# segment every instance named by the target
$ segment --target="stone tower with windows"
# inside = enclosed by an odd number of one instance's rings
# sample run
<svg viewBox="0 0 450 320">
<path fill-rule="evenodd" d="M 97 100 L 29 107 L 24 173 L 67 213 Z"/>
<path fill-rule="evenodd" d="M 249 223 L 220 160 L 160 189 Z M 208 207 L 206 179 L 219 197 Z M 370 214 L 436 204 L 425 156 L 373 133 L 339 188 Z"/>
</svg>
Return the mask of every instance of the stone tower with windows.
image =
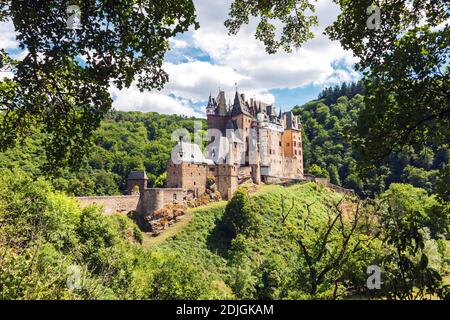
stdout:
<svg viewBox="0 0 450 320">
<path fill-rule="evenodd" d="M 131 195 L 143 193 L 147 188 L 147 184 L 148 178 L 145 171 L 130 171 L 130 172 L 127 179 L 127 186 L 128 194 Z"/>
</svg>

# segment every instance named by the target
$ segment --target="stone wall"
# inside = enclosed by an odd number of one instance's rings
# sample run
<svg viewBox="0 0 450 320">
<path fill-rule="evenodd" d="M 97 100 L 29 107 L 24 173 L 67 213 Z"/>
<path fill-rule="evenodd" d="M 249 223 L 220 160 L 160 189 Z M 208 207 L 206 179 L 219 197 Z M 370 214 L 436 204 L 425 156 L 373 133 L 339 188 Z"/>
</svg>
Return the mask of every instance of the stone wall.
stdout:
<svg viewBox="0 0 450 320">
<path fill-rule="evenodd" d="M 89 205 L 98 205 L 103 207 L 103 214 L 109 215 L 115 213 L 127 214 L 128 212 L 136 210 L 139 200 L 139 195 L 133 195 L 129 196 L 103 196 L 81 197 L 77 197 L 76 199 L 80 205 L 81 209 Z"/>
<path fill-rule="evenodd" d="M 152 218 L 154 212 L 160 209 L 169 204 L 176 203 L 184 203 L 186 196 L 186 191 L 181 188 L 150 188 L 152 189 L 147 189 L 141 194 L 134 218 L 136 222 L 142 230 L 146 231 L 150 231 L 149 222 Z"/>
<path fill-rule="evenodd" d="M 230 199 L 238 187 L 238 174 L 236 165 L 221 164 L 217 165 L 217 169 L 216 182 L 217 189 L 220 193 L 223 199 Z"/>
<path fill-rule="evenodd" d="M 183 188 L 194 195 L 197 196 L 204 194 L 206 191 L 206 182 L 209 171 L 208 165 L 204 164 L 188 163 L 175 164 L 169 161 L 167 169 L 168 174 L 167 177 L 167 182 L 166 184 L 168 188 Z"/>
<path fill-rule="evenodd" d="M 154 211 L 158 210 L 162 208 L 166 205 L 170 203 L 179 202 L 184 202 L 186 195 L 186 191 L 181 188 L 151 188 L 146 190 L 141 194 L 136 210 L 139 216 L 145 216 L 152 215 Z"/>
<path fill-rule="evenodd" d="M 251 177 L 252 172 L 252 168 L 253 167 L 249 166 L 238 167 L 238 177 L 241 178 L 246 178 Z"/>
<path fill-rule="evenodd" d="M 311 181 L 317 183 L 317 184 L 325 186 L 337 192 L 349 195 L 351 196 L 355 195 L 355 191 L 351 189 L 347 189 L 341 186 L 336 185 L 332 183 L 326 178 L 319 178 L 309 174 L 305 174 L 304 176 L 304 180 L 309 181 Z"/>
</svg>

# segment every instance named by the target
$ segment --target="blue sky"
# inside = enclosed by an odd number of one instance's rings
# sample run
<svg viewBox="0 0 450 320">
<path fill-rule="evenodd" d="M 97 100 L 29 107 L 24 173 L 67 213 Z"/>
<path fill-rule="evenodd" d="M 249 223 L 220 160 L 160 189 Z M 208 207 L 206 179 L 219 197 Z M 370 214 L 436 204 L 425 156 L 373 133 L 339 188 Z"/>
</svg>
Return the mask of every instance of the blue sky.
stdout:
<svg viewBox="0 0 450 320">
<path fill-rule="evenodd" d="M 119 90 L 114 87 L 110 88 L 114 108 L 121 110 L 152 111 L 169 114 L 175 113 L 190 116 L 204 116 L 205 107 L 209 94 L 217 95 L 219 88 L 226 91 L 227 98 L 231 100 L 234 95 L 236 82 L 239 91 L 248 97 L 252 97 L 286 110 L 316 98 L 319 92 L 325 87 L 345 81 L 356 81 L 360 76 L 352 68 L 356 61 L 352 54 L 342 49 L 339 43 L 330 41 L 323 33 L 324 28 L 332 23 L 339 12 L 338 7 L 330 0 L 319 0 L 316 7 L 320 25 L 314 29 L 315 38 L 290 54 L 281 51 L 271 56 L 266 53 L 262 44 L 254 38 L 255 27 L 257 21 L 251 20 L 248 26 L 244 26 L 237 36 L 230 36 L 223 24 L 227 18 L 231 0 L 194 0 L 200 28 L 178 36 L 170 41 L 171 50 L 166 54 L 164 68 L 169 74 L 169 81 L 162 91 L 141 92 L 133 85 L 129 88 Z M 21 55 L 17 48 L 14 29 L 11 23 L 0 23 L 0 46 Z"/>
</svg>

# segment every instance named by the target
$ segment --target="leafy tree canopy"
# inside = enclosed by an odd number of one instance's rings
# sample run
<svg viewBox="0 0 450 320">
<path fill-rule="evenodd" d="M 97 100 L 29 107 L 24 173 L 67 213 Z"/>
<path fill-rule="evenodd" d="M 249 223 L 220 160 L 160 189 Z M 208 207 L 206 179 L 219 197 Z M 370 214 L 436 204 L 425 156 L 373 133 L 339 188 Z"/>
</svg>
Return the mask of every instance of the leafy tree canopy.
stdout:
<svg viewBox="0 0 450 320">
<path fill-rule="evenodd" d="M 28 50 L 24 60 L 12 60 L 3 49 L 0 53 L 0 66 L 9 66 L 14 71 L 14 79 L 4 79 L 0 84 L 0 111 L 3 111 L 0 124 L 0 146 L 3 150 L 34 129 L 36 123 L 47 133 L 46 152 L 50 166 L 65 164 L 77 165 L 78 155 L 86 151 L 87 143 L 92 133 L 99 125 L 101 119 L 111 107 L 111 100 L 108 90 L 111 83 L 120 88 L 129 87 L 135 79 L 140 90 L 161 88 L 169 77 L 162 69 L 163 56 L 168 49 L 168 39 L 196 24 L 194 7 L 191 0 L 123 1 L 82 1 L 74 2 L 80 9 L 80 22 L 75 29 L 68 26 L 67 15 L 68 1 L 2 1 L 0 5 L 0 21 L 13 20 L 20 48 Z"/>
</svg>

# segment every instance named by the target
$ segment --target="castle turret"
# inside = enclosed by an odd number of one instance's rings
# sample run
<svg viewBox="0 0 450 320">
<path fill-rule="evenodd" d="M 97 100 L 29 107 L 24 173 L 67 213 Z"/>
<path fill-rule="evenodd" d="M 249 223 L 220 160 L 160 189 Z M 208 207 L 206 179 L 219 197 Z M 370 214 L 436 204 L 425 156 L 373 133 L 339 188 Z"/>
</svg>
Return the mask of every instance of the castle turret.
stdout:
<svg viewBox="0 0 450 320">
<path fill-rule="evenodd" d="M 130 171 L 130 172 L 127 179 L 128 190 L 128 194 L 130 195 L 137 194 L 144 192 L 145 189 L 147 189 L 147 181 L 148 179 L 145 171 Z M 135 189 L 138 188 L 138 190 Z"/>
</svg>

